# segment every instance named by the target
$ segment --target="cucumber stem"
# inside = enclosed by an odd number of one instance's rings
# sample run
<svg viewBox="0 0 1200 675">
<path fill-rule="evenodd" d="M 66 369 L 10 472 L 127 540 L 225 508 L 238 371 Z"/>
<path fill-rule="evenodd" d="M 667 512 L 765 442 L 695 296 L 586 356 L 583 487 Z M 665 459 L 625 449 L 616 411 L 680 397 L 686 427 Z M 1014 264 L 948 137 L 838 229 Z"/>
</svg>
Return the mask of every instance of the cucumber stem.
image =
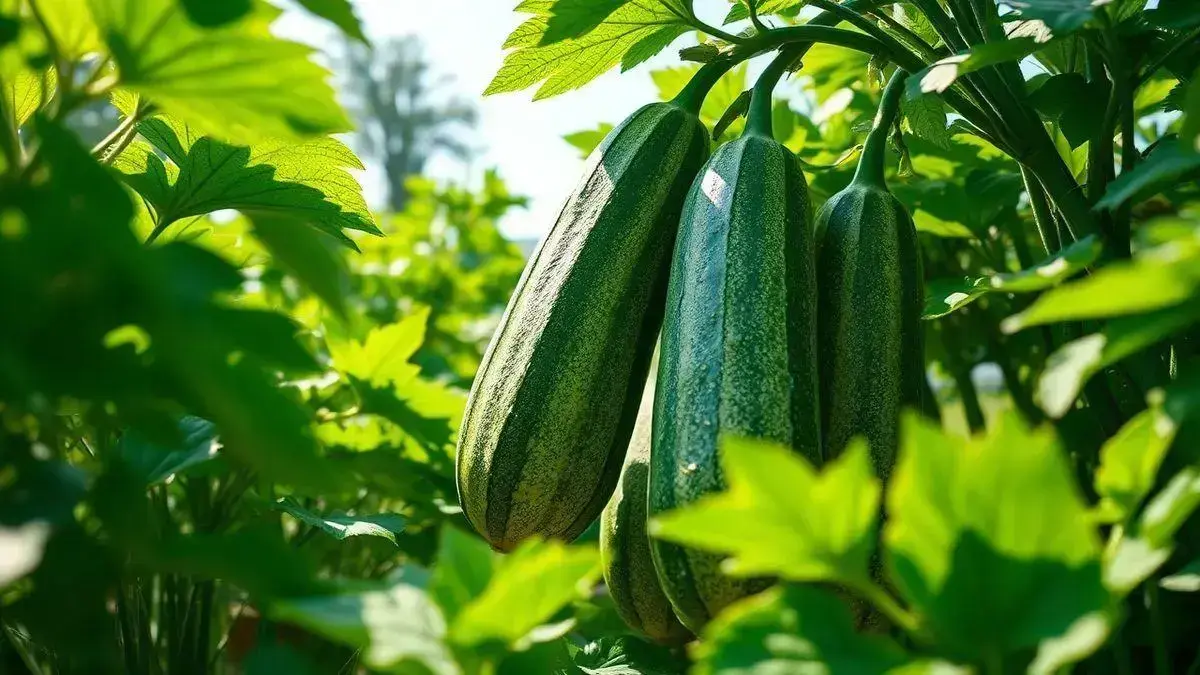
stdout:
<svg viewBox="0 0 1200 675">
<path fill-rule="evenodd" d="M 773 127 L 772 94 L 778 83 L 788 68 L 803 53 L 807 51 L 809 44 L 800 49 L 794 47 L 783 49 L 779 54 L 767 67 L 759 77 L 753 89 L 747 125 L 745 133 L 773 138 Z"/>
<path fill-rule="evenodd" d="M 864 145 L 863 152 L 854 177 L 854 182 L 882 188 L 886 188 L 885 175 L 886 146 L 890 130 L 895 121 L 900 109 L 900 103 L 908 73 L 902 69 L 897 69 L 884 89 L 881 102 L 872 128 Z"/>
<path fill-rule="evenodd" d="M 718 81 L 737 63 L 737 59 L 723 58 L 708 63 L 701 67 L 679 94 L 673 100 L 674 104 L 688 111 L 698 115 L 708 94 Z"/>
</svg>

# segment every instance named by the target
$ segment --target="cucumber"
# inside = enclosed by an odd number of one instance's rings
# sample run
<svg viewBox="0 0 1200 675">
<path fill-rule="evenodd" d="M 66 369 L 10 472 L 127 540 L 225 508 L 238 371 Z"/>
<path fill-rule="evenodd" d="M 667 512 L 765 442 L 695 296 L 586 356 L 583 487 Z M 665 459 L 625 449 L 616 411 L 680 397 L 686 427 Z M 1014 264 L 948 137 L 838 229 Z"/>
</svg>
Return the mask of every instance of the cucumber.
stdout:
<svg viewBox="0 0 1200 675">
<path fill-rule="evenodd" d="M 884 90 L 883 101 L 851 185 L 831 197 L 817 215 L 818 270 L 823 428 L 827 458 L 838 456 L 854 436 L 864 436 L 869 442 L 876 471 L 886 480 L 895 461 L 901 406 L 921 407 L 924 373 L 923 333 L 922 328 L 923 278 L 915 225 L 901 203 L 889 192 L 884 177 L 886 142 L 903 93 L 905 73 L 899 70 Z"/>
<path fill-rule="evenodd" d="M 509 551 L 529 536 L 573 540 L 597 518 L 615 487 L 632 429 L 661 320 L 670 262 L 680 211 L 690 183 L 709 152 L 708 133 L 696 114 L 705 95 L 729 64 L 708 64 L 674 101 L 644 106 L 613 130 L 589 158 L 584 177 L 527 266 L 488 349 L 469 395 L 457 449 L 456 472 L 460 503 L 470 523 L 498 551 Z"/>
<path fill-rule="evenodd" d="M 723 434 L 778 441 L 796 449 L 817 464 L 820 458 L 816 333 L 816 297 L 811 205 L 800 161 L 771 135 L 771 91 L 796 53 L 777 58 L 755 86 L 745 134 L 717 150 L 690 190 L 672 266 L 657 383 L 651 466 L 650 511 L 651 518 L 725 488 L 718 457 L 718 439 Z M 728 578 L 719 571 L 720 557 L 652 539 L 651 550 L 663 589 L 683 624 L 696 633 L 725 606 L 765 587 L 766 581 Z"/>
<path fill-rule="evenodd" d="M 647 381 L 637 420 L 616 490 L 601 515 L 600 548 L 603 575 L 619 615 L 629 627 L 659 643 L 673 645 L 688 642 L 693 636 L 678 620 L 660 585 L 652 560 L 647 530 L 647 509 L 653 402 L 655 389 L 654 378 Z"/>
</svg>

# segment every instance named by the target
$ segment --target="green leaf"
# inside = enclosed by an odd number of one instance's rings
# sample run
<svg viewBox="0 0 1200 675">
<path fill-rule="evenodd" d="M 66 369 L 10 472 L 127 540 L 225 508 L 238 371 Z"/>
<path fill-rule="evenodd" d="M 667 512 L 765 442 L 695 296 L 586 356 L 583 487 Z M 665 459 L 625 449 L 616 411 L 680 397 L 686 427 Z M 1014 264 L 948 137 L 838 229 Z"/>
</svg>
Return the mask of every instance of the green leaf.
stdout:
<svg viewBox="0 0 1200 675">
<path fill-rule="evenodd" d="M 1155 546 L 1165 547 L 1170 545 L 1176 533 L 1200 504 L 1200 467 L 1187 467 L 1171 478 L 1163 489 L 1151 498 L 1142 513 L 1138 524 L 1137 533 Z"/>
<path fill-rule="evenodd" d="M 1089 379 L 1104 368 L 1151 346 L 1192 325 L 1200 319 L 1200 306 L 1189 305 L 1181 307 L 1170 308 L 1149 314 L 1118 318 L 1108 323 L 1102 332 L 1077 339 L 1062 346 L 1049 357 L 1038 386 L 1038 399 L 1047 414 L 1054 418 L 1059 418 L 1068 412 Z"/>
<path fill-rule="evenodd" d="M 448 524 L 442 527 L 436 559 L 437 563 L 433 568 L 428 587 L 429 592 L 441 608 L 449 621 L 454 621 L 460 612 L 486 590 L 494 572 L 494 560 L 491 547 L 483 540 Z"/>
<path fill-rule="evenodd" d="M 568 546 L 559 542 L 540 542 L 531 540 L 506 557 L 484 592 L 460 612 L 451 627 L 451 639 L 466 648 L 496 641 L 515 649 L 541 641 L 546 633 L 537 631 L 539 627 L 572 600 L 587 595 L 600 574 L 598 551 L 590 547 Z"/>
<path fill-rule="evenodd" d="M 335 367 L 342 372 L 352 376 L 376 388 L 389 389 L 403 386 L 419 374 L 420 368 L 409 361 L 424 341 L 430 309 L 418 308 L 399 322 L 372 329 L 363 342 L 351 341 L 345 342 L 331 341 L 329 346 Z"/>
<path fill-rule="evenodd" d="M 1099 5 L 1093 0 L 1013 0 L 1010 5 L 1019 11 L 1021 17 L 1027 19 L 1037 19 L 1042 21 L 1057 33 L 1066 33 L 1076 30 L 1093 18 L 1095 7 Z"/>
<path fill-rule="evenodd" d="M 138 123 L 138 130 L 151 144 L 133 143 L 113 162 L 125 181 L 151 204 L 160 230 L 182 219 L 231 208 L 252 215 L 282 216 L 311 224 L 351 247 L 356 247 L 343 230 L 349 229 L 379 234 L 368 210 L 360 186 L 347 169 L 363 169 L 361 162 L 342 142 L 329 137 L 300 142 L 264 140 L 249 146 L 234 146 L 204 135 L 172 118 L 157 116 Z M 255 224 L 260 232 L 284 225 L 277 220 Z M 311 253 L 311 246 L 297 242 L 293 254 L 302 248 Z M 286 264 L 299 262 L 291 258 Z"/>
<path fill-rule="evenodd" d="M 125 432 L 117 446 L 117 452 L 142 481 L 148 485 L 164 482 L 172 476 L 198 464 L 204 463 L 216 457 L 219 447 L 216 427 L 209 421 L 195 417 L 184 417 L 179 421 L 180 443 L 171 447 L 162 447 L 144 438 L 134 431 Z"/>
<path fill-rule="evenodd" d="M 274 12 L 259 12 L 234 24 L 208 30 L 193 25 L 173 0 L 141 0 L 133 12 L 127 0 L 89 0 L 92 12 L 120 72 L 121 85 L 143 95 L 167 113 L 201 133 L 244 144 L 272 137 L 297 139 L 350 130 L 352 124 L 335 99 L 333 90 L 327 81 L 328 71 L 311 60 L 312 48 L 270 35 L 267 24 Z"/>
<path fill-rule="evenodd" d="M 1138 537 L 1127 534 L 1120 538 L 1115 546 L 1106 551 L 1104 577 L 1106 586 L 1119 597 L 1125 596 L 1150 577 L 1170 558 L 1172 551 L 1171 543 L 1156 545 Z"/>
<path fill-rule="evenodd" d="M 544 44 L 553 16 L 551 3 L 544 0 L 527 0 L 518 7 L 518 11 L 534 15 L 511 34 L 504 46 L 512 50 L 506 57 L 499 71 L 485 91 L 485 95 L 522 90 L 541 83 L 534 99 L 544 99 L 581 87 L 619 64 L 626 71 L 652 57 L 691 28 L 673 4 L 657 0 L 628 0 L 596 27 L 580 37 Z"/>
<path fill-rule="evenodd" d="M 245 17 L 253 10 L 252 0 L 179 0 L 190 20 L 198 26 L 209 28 L 217 27 L 236 21 Z"/>
<path fill-rule="evenodd" d="M 924 210 L 916 210 L 913 214 L 914 224 L 917 231 L 943 238 L 975 238 L 974 233 L 967 227 L 961 223 L 954 221 L 944 220 Z"/>
<path fill-rule="evenodd" d="M 277 500 L 275 507 L 305 524 L 318 529 L 340 541 L 355 536 L 366 536 L 381 537 L 396 545 L 396 535 L 404 531 L 406 524 L 406 518 L 400 514 L 388 513 L 363 516 L 349 516 L 343 515 L 323 516 L 306 509 L 292 498 L 288 497 Z"/>
<path fill-rule="evenodd" d="M 1182 108 L 1184 113 L 1183 121 L 1180 130 L 1180 140 L 1186 147 L 1190 147 L 1195 153 L 1200 153 L 1200 68 L 1192 76 L 1185 92 Z"/>
<path fill-rule="evenodd" d="M 387 672 L 441 675 L 457 675 L 461 672 L 443 641 L 446 633 L 445 621 L 434 602 L 420 588 L 404 583 L 398 583 L 387 587 L 354 594 L 306 597 L 276 601 L 269 606 L 270 615 L 276 620 L 292 623 L 331 640 L 360 649 L 363 665 Z"/>
<path fill-rule="evenodd" d="M 944 103 L 940 98 L 927 94 L 912 98 L 903 98 L 901 105 L 902 111 L 910 132 L 928 141 L 941 148 L 950 149 L 952 145 L 951 135 L 947 125 L 947 120 Z"/>
<path fill-rule="evenodd" d="M 791 17 L 796 16 L 798 12 L 805 4 L 807 0 L 738 0 L 731 8 L 724 21 L 725 25 L 731 23 L 749 18 L 749 7 L 746 2 L 755 2 L 760 16 L 775 14 Z"/>
<path fill-rule="evenodd" d="M 631 0 L 551 0 L 547 11 L 549 16 L 545 32 L 539 44 L 543 46 L 568 39 L 579 38 L 597 28 L 618 9 Z M 516 11 L 528 11 L 532 3 L 525 2 Z"/>
<path fill-rule="evenodd" d="M 1001 326 L 1006 333 L 1013 333 L 1032 326 L 1057 322 L 1112 317 L 1145 313 L 1179 304 L 1191 298 L 1200 286 L 1200 276 L 1195 271 L 1191 252 L 1180 261 L 1180 252 L 1168 248 L 1155 253 L 1147 252 L 1133 262 L 1113 264 L 1082 280 L 1050 290 L 1024 311 L 1005 320 Z"/>
<path fill-rule="evenodd" d="M 912 99 L 931 92 L 945 92 L 958 78 L 986 67 L 1019 60 L 1041 48 L 1042 44 L 1032 37 L 1020 37 L 1001 41 L 976 45 L 965 51 L 941 59 L 930 66 L 912 75 L 907 81 L 907 96 Z"/>
<path fill-rule="evenodd" d="M 1078 73 L 1065 73 L 1051 76 L 1035 91 L 1030 95 L 1030 102 L 1046 117 L 1057 123 L 1073 150 L 1093 138 L 1099 129 L 1102 119 L 1095 113 L 1107 106 L 1107 93 L 1103 84 L 1091 83 Z"/>
<path fill-rule="evenodd" d="M 701 500 L 686 508 L 660 516 L 650 523 L 651 535 L 681 544 L 731 555 L 721 566 L 727 573 L 742 576 L 776 576 L 799 581 L 834 581 L 867 582 L 869 557 L 873 551 L 880 490 L 865 442 L 858 440 L 819 474 L 804 458 L 784 447 L 731 437 L 722 443 L 722 465 L 730 490 Z"/>
<path fill-rule="evenodd" d="M 346 317 L 345 299 L 350 287 L 349 276 L 342 259 L 332 246 L 335 240 L 305 226 L 305 222 L 292 218 L 278 216 L 258 211 L 252 215 L 254 237 L 271 253 L 274 260 L 291 273 L 336 312 L 341 316 Z"/>
<path fill-rule="evenodd" d="M 1162 588 L 1176 592 L 1200 592 L 1200 557 L 1175 572 L 1162 578 L 1159 583 Z"/>
<path fill-rule="evenodd" d="M 601 123 L 595 130 L 585 130 L 566 135 L 562 138 L 568 143 L 579 150 L 581 154 L 581 158 L 585 158 L 593 152 L 593 151 L 614 128 L 612 124 L 606 123 Z"/>
<path fill-rule="evenodd" d="M 956 675 L 968 672 L 948 664 L 917 661 L 887 637 L 857 634 L 851 613 L 844 603 L 825 590 L 805 586 L 777 587 L 730 607 L 706 627 L 704 638 L 696 647 L 695 675 L 768 675 L 772 673 L 819 673 L 833 675 Z"/>
<path fill-rule="evenodd" d="M 348 0 L 296 0 L 299 4 L 311 13 L 328 21 L 339 28 L 346 35 L 365 44 L 368 42 L 359 19 L 355 13 L 354 8 Z"/>
<path fill-rule="evenodd" d="M 1079 620 L 1102 613 L 1108 602 L 1101 576 L 1099 543 L 1065 457 L 1051 430 L 1028 431 L 1012 416 L 1002 417 L 987 436 L 964 441 L 950 437 L 914 414 L 905 419 L 900 458 L 887 495 L 889 517 L 884 536 L 887 564 L 900 591 L 922 617 L 932 636 L 946 653 L 975 661 L 997 662 L 1007 654 L 1067 635 Z M 1102 640 L 1088 642 L 1093 650 Z"/>
<path fill-rule="evenodd" d="M 575 656 L 574 663 L 585 675 L 684 675 L 687 666 L 681 659 L 674 657 L 668 649 L 628 636 L 605 637 L 589 643 Z"/>
<path fill-rule="evenodd" d="M 926 283 L 926 295 L 923 319 L 933 319 L 945 316 L 970 304 L 990 290 L 978 280 L 937 279 Z"/>
<path fill-rule="evenodd" d="M 50 69 L 43 72 L 23 68 L 12 74 L 4 83 L 3 93 L 7 107 L 17 128 L 23 126 L 41 106 L 43 101 L 52 99 L 56 86 L 56 70 Z"/>
<path fill-rule="evenodd" d="M 1161 463 L 1175 436 L 1176 423 L 1156 407 L 1151 407 L 1133 418 L 1112 438 L 1107 441 L 1100 451 L 1100 465 L 1095 475 L 1095 489 L 1100 498 L 1097 508 L 1112 522 L 1121 522 L 1133 515 L 1154 485 Z"/>
<path fill-rule="evenodd" d="M 1093 236 L 1087 236 L 1063 248 L 1055 254 L 1028 269 L 1017 272 L 993 275 L 989 281 L 990 290 L 1014 293 L 1040 291 L 1057 285 L 1083 271 L 1090 265 L 1097 260 L 1102 250 L 1102 244 Z"/>
<path fill-rule="evenodd" d="M 302 596 L 320 591 L 325 585 L 317 580 L 310 562 L 286 543 L 278 531 L 273 531 L 267 526 L 251 526 L 232 533 L 175 535 L 154 546 L 143 562 L 156 569 L 206 579 L 217 579 L 234 584 L 258 598 L 269 600 Z"/>
<path fill-rule="evenodd" d="M 1184 147 L 1182 143 L 1170 142 L 1163 142 L 1129 172 L 1121 175 L 1109 185 L 1104 195 L 1096 205 L 1097 209 L 1113 210 L 1128 202 L 1152 193 L 1172 183 L 1189 179 L 1192 175 L 1200 173 L 1200 150 Z"/>
<path fill-rule="evenodd" d="M 100 35 L 88 9 L 88 0 L 38 0 L 37 6 L 54 40 L 55 45 L 61 56 L 69 61 L 80 61 L 87 55 L 97 53 L 102 47 Z"/>
</svg>

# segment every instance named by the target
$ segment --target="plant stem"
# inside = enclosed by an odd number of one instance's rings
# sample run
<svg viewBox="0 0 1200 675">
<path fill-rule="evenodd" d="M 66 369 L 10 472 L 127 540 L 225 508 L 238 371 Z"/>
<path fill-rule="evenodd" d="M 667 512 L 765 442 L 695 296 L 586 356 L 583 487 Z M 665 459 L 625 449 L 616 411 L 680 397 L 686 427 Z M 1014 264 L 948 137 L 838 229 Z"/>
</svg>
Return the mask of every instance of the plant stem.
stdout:
<svg viewBox="0 0 1200 675">
<path fill-rule="evenodd" d="M 6 172 L 13 173 L 19 171 L 23 160 L 23 154 L 15 112 L 9 108 L 7 96 L 0 96 L 0 124 L 4 124 L 0 131 L 0 150 L 6 162 Z M 7 91 L 7 84 L 0 77 L 0 91 Z"/>
<path fill-rule="evenodd" d="M 698 114 L 703 105 L 705 99 L 715 84 L 737 63 L 742 59 L 735 58 L 726 58 L 708 63 L 701 67 L 683 89 L 673 100 L 675 104 L 691 112 Z"/>
<path fill-rule="evenodd" d="M 793 47 L 783 49 L 780 53 L 767 67 L 759 77 L 753 88 L 751 101 L 747 119 L 746 133 L 773 138 L 773 92 L 785 72 L 809 46 L 805 45 L 801 48 Z"/>
<path fill-rule="evenodd" d="M 1035 222 L 1040 237 L 1047 254 L 1052 255 L 1060 250 L 1061 246 L 1056 225 L 1043 187 L 1036 177 L 1030 172 L 1028 168 L 1022 165 L 1020 169 L 1029 199 Z"/>
<path fill-rule="evenodd" d="M 854 177 L 855 183 L 885 187 L 885 170 L 887 141 L 891 128 L 894 124 L 900 109 L 900 102 L 904 91 L 908 73 L 901 69 L 897 69 L 890 79 L 883 91 L 881 102 L 872 127 L 864 146 L 862 155 Z"/>
<path fill-rule="evenodd" d="M 1166 629 L 1161 610 L 1161 605 L 1158 587 L 1157 577 L 1152 577 L 1144 583 L 1148 611 L 1150 615 L 1155 669 L 1155 675 L 1171 675 L 1171 665 L 1166 644 Z"/>
<path fill-rule="evenodd" d="M 873 605 L 881 612 L 895 625 L 911 636 L 915 635 L 921 630 L 916 616 L 898 604 L 894 598 L 883 589 L 868 579 L 863 579 L 845 584 L 851 589 Z"/>
</svg>

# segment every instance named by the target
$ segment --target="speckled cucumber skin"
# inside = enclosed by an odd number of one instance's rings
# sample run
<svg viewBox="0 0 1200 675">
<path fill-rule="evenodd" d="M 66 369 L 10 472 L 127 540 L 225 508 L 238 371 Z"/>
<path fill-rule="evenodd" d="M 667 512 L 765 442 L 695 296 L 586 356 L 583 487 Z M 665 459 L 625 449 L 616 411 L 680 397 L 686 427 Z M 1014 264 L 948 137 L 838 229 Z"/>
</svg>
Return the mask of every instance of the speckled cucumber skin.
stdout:
<svg viewBox="0 0 1200 675">
<path fill-rule="evenodd" d="M 895 462 L 901 406 L 920 406 L 924 360 L 921 315 L 923 303 L 923 283 L 916 230 L 911 216 L 887 189 L 858 178 L 849 187 L 830 198 L 817 215 L 820 340 L 823 425 L 827 458 L 838 456 L 853 437 L 863 435 L 869 442 L 876 471 L 886 480 Z"/>
<path fill-rule="evenodd" d="M 509 551 L 521 541 L 534 536 L 572 541 L 597 518 L 615 487 L 632 429 L 661 320 L 670 258 L 686 190 L 709 152 L 707 131 L 696 116 L 669 102 L 644 106 L 613 131 L 589 158 L 585 176 L 528 264 L 482 362 L 470 394 L 458 444 L 456 466 L 459 500 L 471 524 L 496 550 Z"/>
<path fill-rule="evenodd" d="M 791 446 L 816 463 L 821 458 L 816 349 L 816 296 L 811 206 L 800 162 L 783 146 L 764 134 L 749 133 L 717 150 L 689 192 L 673 263 L 658 373 L 651 467 L 650 512 L 651 518 L 725 488 L 718 457 L 718 436 L 727 434 L 768 440 Z M 696 633 L 725 606 L 764 587 L 763 582 L 729 578 L 719 572 L 720 558 L 655 539 L 651 541 L 652 555 L 664 590 L 682 623 Z"/>
<path fill-rule="evenodd" d="M 662 589 L 652 560 L 647 530 L 649 470 L 654 394 L 654 379 L 650 377 L 644 392 L 637 420 L 616 490 L 601 515 L 600 548 L 603 575 L 618 613 L 629 627 L 659 643 L 673 645 L 688 642 L 693 636 L 679 621 Z"/>
</svg>

